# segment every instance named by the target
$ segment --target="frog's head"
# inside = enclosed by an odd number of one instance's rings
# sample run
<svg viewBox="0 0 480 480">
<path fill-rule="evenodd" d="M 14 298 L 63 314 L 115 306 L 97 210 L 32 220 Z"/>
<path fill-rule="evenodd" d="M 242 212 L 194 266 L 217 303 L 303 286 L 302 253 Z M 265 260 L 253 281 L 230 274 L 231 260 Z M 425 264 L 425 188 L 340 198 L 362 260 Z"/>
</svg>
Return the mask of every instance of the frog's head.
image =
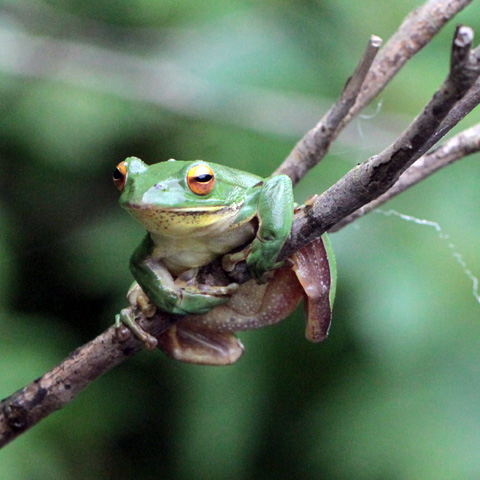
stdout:
<svg viewBox="0 0 480 480">
<path fill-rule="evenodd" d="M 118 165 L 113 175 L 113 182 L 121 192 L 120 204 L 151 233 L 175 233 L 191 231 L 194 227 L 203 228 L 208 227 L 223 219 L 234 216 L 240 209 L 245 197 L 245 191 L 254 181 L 239 181 L 234 169 L 200 161 L 179 161 L 171 160 L 154 164 L 149 166 L 136 157 L 129 157 Z"/>
</svg>

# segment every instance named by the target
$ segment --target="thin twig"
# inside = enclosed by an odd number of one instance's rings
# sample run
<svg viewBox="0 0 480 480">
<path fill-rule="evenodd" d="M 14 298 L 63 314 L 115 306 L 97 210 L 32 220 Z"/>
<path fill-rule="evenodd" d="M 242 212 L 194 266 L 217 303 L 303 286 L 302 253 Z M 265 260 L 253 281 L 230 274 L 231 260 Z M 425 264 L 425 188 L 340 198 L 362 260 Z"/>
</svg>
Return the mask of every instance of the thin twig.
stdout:
<svg viewBox="0 0 480 480">
<path fill-rule="evenodd" d="M 372 36 L 356 69 L 352 76 L 348 81 L 339 99 L 324 116 L 317 125 L 306 134 L 296 145 L 282 165 L 275 171 L 273 175 L 285 174 L 290 177 L 294 185 L 326 155 L 330 146 L 335 139 L 339 131 L 338 127 L 354 105 L 367 75 L 383 40 L 376 36 Z"/>
</svg>

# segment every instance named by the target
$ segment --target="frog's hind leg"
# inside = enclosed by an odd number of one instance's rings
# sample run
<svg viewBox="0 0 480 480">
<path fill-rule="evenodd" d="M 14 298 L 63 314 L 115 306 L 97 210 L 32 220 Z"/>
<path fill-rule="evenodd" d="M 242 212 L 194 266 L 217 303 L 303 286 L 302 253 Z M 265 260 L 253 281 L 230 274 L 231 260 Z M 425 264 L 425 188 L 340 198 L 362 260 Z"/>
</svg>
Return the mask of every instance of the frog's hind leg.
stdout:
<svg viewBox="0 0 480 480">
<path fill-rule="evenodd" d="M 305 308 L 307 315 L 306 338 L 313 342 L 319 342 L 323 340 L 327 337 L 329 329 L 331 323 L 332 311 L 330 299 L 330 292 L 334 285 L 332 285 L 331 274 L 328 257 L 323 238 L 321 237 L 315 240 L 302 249 L 296 252 L 292 257 L 294 264 L 293 269 L 304 291 L 305 301 Z"/>
<path fill-rule="evenodd" d="M 172 358 L 188 363 L 208 365 L 228 365 L 236 362 L 243 354 L 244 348 L 241 342 L 232 333 L 226 332 L 204 331 L 201 326 L 196 326 L 194 322 L 185 323 L 181 321 L 158 337 L 158 348 Z"/>
</svg>

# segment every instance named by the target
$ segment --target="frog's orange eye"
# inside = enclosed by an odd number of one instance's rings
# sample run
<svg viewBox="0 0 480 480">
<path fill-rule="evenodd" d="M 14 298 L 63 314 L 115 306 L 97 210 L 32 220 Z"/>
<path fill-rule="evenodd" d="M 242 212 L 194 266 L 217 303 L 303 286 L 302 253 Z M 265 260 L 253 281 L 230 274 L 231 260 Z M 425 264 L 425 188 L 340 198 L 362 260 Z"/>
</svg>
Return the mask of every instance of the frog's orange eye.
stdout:
<svg viewBox="0 0 480 480">
<path fill-rule="evenodd" d="M 119 191 L 123 191 L 125 184 L 127 176 L 127 169 L 125 161 L 119 163 L 113 173 L 113 182 Z"/>
<path fill-rule="evenodd" d="M 214 174 L 213 170 L 208 166 L 203 164 L 193 166 L 188 172 L 187 175 L 187 183 L 192 192 L 198 195 L 206 195 L 212 191 L 215 183 Z"/>
</svg>

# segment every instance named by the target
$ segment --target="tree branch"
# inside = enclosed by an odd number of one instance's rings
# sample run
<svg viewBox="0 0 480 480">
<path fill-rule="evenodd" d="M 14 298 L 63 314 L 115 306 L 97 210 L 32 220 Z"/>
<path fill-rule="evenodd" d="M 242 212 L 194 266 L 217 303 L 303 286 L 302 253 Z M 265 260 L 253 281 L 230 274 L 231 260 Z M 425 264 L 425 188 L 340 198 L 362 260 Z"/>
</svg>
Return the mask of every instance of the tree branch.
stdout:
<svg viewBox="0 0 480 480">
<path fill-rule="evenodd" d="M 144 344 L 131 334 L 125 341 L 120 341 L 113 326 L 93 340 L 75 350 L 57 366 L 30 384 L 3 400 L 0 404 L 0 448 L 53 412 L 68 404 L 91 382 L 143 348 Z M 173 324 L 167 315 L 160 313 L 148 320 L 144 318 L 139 319 L 139 323 L 154 336 L 158 336 Z"/>
<path fill-rule="evenodd" d="M 471 96 L 465 95 L 478 77 L 479 49 L 471 53 L 472 31 L 461 26 L 456 33 L 452 50 L 452 65 L 447 79 L 424 110 L 397 141 L 380 154 L 371 158 L 354 169 L 312 203 L 297 213 L 291 235 L 281 254 L 284 258 L 390 189 L 401 175 L 462 117 L 466 108 L 471 110 L 478 100 L 478 89 Z M 448 19 L 470 2 L 466 1 L 431 0 L 411 14 L 383 51 L 372 61 L 380 44 L 375 37 L 371 40 L 362 60 L 339 100 L 322 124 L 309 133 L 310 137 L 292 154 L 299 164 L 288 159 L 279 171 L 286 171 L 297 181 L 325 154 L 334 138 L 353 115 L 383 88 L 403 64 L 392 62 L 396 52 L 402 51 L 405 61 L 426 44 Z M 67 359 L 40 378 L 0 403 L 0 447 L 4 445 L 54 411 L 69 403 L 87 384 L 142 348 L 143 344 L 133 336 L 121 342 L 112 327 L 92 341 L 74 351 Z M 160 313 L 150 321 L 139 318 L 141 327 L 156 337 L 168 328 L 174 320 Z M 352 106 L 351 94 L 354 90 L 358 92 L 358 98 Z M 424 168 L 422 172 L 423 177 L 435 170 Z M 327 141 L 322 139 L 326 131 Z"/>
<path fill-rule="evenodd" d="M 303 209 L 296 215 L 289 240 L 281 251 L 280 258 L 286 258 L 363 206 L 386 192 L 394 185 L 402 173 L 430 148 L 432 144 L 452 128 L 454 124 L 445 122 L 451 112 L 476 81 L 480 73 L 480 48 L 472 51 L 473 31 L 467 27 L 458 27 L 453 40 L 450 72 L 442 85 L 422 112 L 395 142 L 378 155 L 357 166 L 320 196 L 310 205 Z"/>
<path fill-rule="evenodd" d="M 365 52 L 352 78 L 357 77 L 355 82 L 348 82 L 342 96 L 317 125 L 300 140 L 280 167 L 273 174 L 287 174 L 291 178 L 294 185 L 314 166 L 322 160 L 328 151 L 331 144 L 348 123 L 380 93 L 405 64 L 410 59 L 428 43 L 454 15 L 470 4 L 472 0 L 461 0 L 447 1 L 429 0 L 422 6 L 416 9 L 408 15 L 397 31 L 389 40 L 382 50 L 378 51 L 382 41 L 378 37 L 372 36 Z M 356 91 L 355 87 L 359 88 L 353 102 L 349 94 Z"/>
<path fill-rule="evenodd" d="M 394 197 L 423 180 L 437 171 L 467 156 L 480 151 L 480 123 L 470 128 L 453 137 L 434 150 L 423 156 L 407 169 L 400 177 L 393 187 L 382 195 L 367 204 L 346 217 L 332 227 L 329 232 L 333 233 L 338 231 L 347 225 L 385 203 Z"/>
<path fill-rule="evenodd" d="M 413 56 L 426 46 L 441 29 L 447 23 L 458 13 L 470 4 L 473 0 L 457 0 L 449 1 L 428 0 L 425 4 L 412 11 L 406 18 L 397 31 L 389 40 L 377 57 L 367 78 L 355 105 L 340 127 L 344 128 L 352 118 L 374 99 Z"/>
</svg>

